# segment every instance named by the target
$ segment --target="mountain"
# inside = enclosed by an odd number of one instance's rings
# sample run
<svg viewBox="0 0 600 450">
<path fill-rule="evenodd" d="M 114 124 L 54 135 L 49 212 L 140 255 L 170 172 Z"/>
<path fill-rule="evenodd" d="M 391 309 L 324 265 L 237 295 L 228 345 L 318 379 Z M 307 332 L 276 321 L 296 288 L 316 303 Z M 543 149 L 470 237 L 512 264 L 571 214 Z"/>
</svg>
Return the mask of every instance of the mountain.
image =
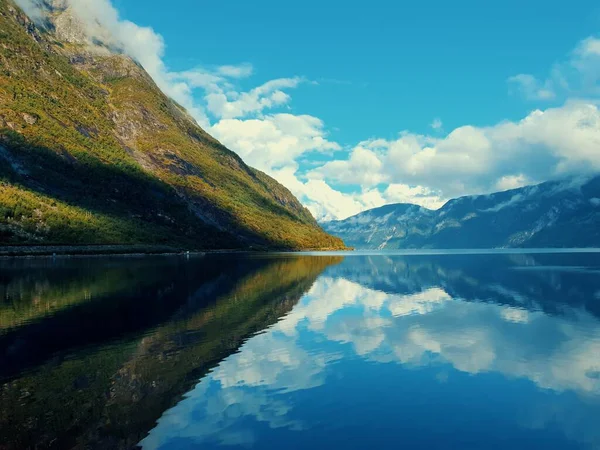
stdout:
<svg viewBox="0 0 600 450">
<path fill-rule="evenodd" d="M 451 200 L 438 210 L 431 210 L 410 204 L 393 204 L 366 211 L 344 220 L 327 222 L 323 224 L 325 230 L 344 239 L 347 245 L 365 249 L 469 248 L 542 247 L 600 247 L 600 175 L 595 176 L 548 182 L 537 185 L 487 195 L 467 196 Z"/>
<path fill-rule="evenodd" d="M 38 26 L 10 0 L 0 0 L 0 244 L 157 244 L 200 249 L 219 248 L 266 248 L 299 249 L 345 248 L 342 241 L 325 233 L 312 216 L 287 189 L 265 174 L 246 165 L 239 157 L 201 129 L 185 110 L 165 95 L 141 66 L 129 57 L 97 40 L 93 42 L 86 38 L 84 28 L 64 0 L 43 0 L 48 16 L 46 23 Z"/>
</svg>

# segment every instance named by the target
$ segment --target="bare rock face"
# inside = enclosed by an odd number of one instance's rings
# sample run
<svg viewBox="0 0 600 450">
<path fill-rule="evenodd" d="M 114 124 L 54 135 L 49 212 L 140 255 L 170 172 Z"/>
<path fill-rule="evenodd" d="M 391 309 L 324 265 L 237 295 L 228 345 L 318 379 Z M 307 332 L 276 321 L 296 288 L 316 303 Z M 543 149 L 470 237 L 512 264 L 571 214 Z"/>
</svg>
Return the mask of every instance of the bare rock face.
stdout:
<svg viewBox="0 0 600 450">
<path fill-rule="evenodd" d="M 75 16 L 73 10 L 69 8 L 65 9 L 57 9 L 56 12 L 53 12 L 51 20 L 54 26 L 54 32 L 57 38 L 61 41 L 83 45 L 87 45 L 89 41 L 88 40 L 83 23 Z"/>
<path fill-rule="evenodd" d="M 38 118 L 34 116 L 27 113 L 24 113 L 22 114 L 23 118 L 28 125 L 33 125 L 36 123 L 37 123 Z"/>
<path fill-rule="evenodd" d="M 37 24 L 52 34 L 56 40 L 63 43 L 72 44 L 77 48 L 77 53 L 86 56 L 109 55 L 118 49 L 111 48 L 111 40 L 110 33 L 94 20 L 86 16 L 76 0 L 39 0 L 38 5 L 43 12 L 44 22 Z M 75 53 L 73 48 L 64 51 Z"/>
</svg>

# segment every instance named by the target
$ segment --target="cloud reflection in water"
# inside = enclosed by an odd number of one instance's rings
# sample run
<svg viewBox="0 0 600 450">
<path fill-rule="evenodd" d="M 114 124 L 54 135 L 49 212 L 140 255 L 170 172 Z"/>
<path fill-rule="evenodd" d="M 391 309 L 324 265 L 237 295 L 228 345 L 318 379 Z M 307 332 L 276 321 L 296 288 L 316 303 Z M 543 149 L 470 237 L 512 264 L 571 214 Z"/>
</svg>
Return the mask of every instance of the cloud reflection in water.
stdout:
<svg viewBox="0 0 600 450">
<path fill-rule="evenodd" d="M 360 366 L 370 373 L 389 370 L 392 363 L 399 384 L 420 373 L 422 385 L 442 384 L 456 378 L 467 384 L 453 387 L 448 393 L 454 403 L 477 382 L 494 379 L 493 389 L 521 389 L 526 395 L 510 420 L 517 429 L 536 430 L 557 427 L 569 440 L 595 448 L 600 445 L 600 433 L 593 418 L 600 417 L 600 321 L 584 308 L 565 306 L 559 315 L 533 308 L 527 309 L 518 305 L 540 292 L 533 284 L 522 293 L 500 283 L 492 284 L 449 270 L 435 269 L 436 274 L 444 273 L 443 282 L 433 276 L 428 283 L 415 283 L 416 274 L 409 271 L 410 287 L 402 293 L 386 292 L 369 287 L 361 270 L 361 283 L 352 280 L 344 266 L 353 263 L 350 257 L 342 266 L 326 273 L 285 317 L 266 331 L 251 338 L 233 355 L 224 360 L 191 391 L 184 400 L 165 414 L 157 426 L 141 444 L 148 449 L 184 446 L 256 445 L 271 430 L 287 431 L 314 430 L 317 434 L 343 423 L 351 412 L 332 395 Z M 458 296 L 456 286 L 461 283 L 472 287 L 481 284 L 482 292 L 513 297 L 515 304 Z M 400 279 L 404 262 L 389 259 L 385 261 L 387 272 L 379 275 L 388 280 Z M 382 378 L 364 380 L 364 390 L 402 389 Z M 306 402 L 325 413 L 307 414 Z M 373 415 L 388 413 L 371 404 Z M 323 414 L 332 422 L 323 424 Z"/>
</svg>

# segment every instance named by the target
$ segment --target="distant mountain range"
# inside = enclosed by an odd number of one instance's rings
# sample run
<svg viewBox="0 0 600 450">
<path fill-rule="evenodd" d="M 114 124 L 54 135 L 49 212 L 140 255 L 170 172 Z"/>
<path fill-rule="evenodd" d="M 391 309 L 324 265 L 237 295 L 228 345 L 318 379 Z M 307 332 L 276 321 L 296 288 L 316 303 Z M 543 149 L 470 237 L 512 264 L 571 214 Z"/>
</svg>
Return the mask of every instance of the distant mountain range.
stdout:
<svg viewBox="0 0 600 450">
<path fill-rule="evenodd" d="M 551 247 L 600 247 L 600 175 L 541 183 L 537 185 L 487 195 L 467 196 L 451 200 L 438 210 L 430 210 L 413 204 L 393 204 L 366 211 L 344 220 L 326 222 L 322 224 L 325 230 L 342 238 L 347 245 L 362 249 L 470 248 Z"/>
</svg>

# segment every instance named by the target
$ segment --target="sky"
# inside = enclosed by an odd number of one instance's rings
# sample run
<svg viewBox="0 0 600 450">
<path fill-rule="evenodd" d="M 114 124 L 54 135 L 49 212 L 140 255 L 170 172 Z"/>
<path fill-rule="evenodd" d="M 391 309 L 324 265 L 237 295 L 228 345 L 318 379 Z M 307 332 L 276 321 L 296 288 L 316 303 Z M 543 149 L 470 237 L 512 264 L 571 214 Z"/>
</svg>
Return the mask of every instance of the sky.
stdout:
<svg viewBox="0 0 600 450">
<path fill-rule="evenodd" d="M 389 203 L 414 203 L 434 209 L 456 196 L 488 193 L 600 169 L 600 4 L 590 0 L 541 0 L 491 2 L 432 0 L 425 2 L 374 0 L 369 2 L 305 0 L 301 2 L 170 0 L 169 4 L 156 0 L 65 0 L 85 22 L 90 34 L 98 33 L 98 24 L 112 35 L 113 43 L 141 63 L 167 94 L 186 107 L 206 130 L 256 168 L 263 170 L 289 188 L 320 220 L 342 219 L 362 211 Z M 18 0 L 30 13 L 36 0 Z"/>
</svg>

